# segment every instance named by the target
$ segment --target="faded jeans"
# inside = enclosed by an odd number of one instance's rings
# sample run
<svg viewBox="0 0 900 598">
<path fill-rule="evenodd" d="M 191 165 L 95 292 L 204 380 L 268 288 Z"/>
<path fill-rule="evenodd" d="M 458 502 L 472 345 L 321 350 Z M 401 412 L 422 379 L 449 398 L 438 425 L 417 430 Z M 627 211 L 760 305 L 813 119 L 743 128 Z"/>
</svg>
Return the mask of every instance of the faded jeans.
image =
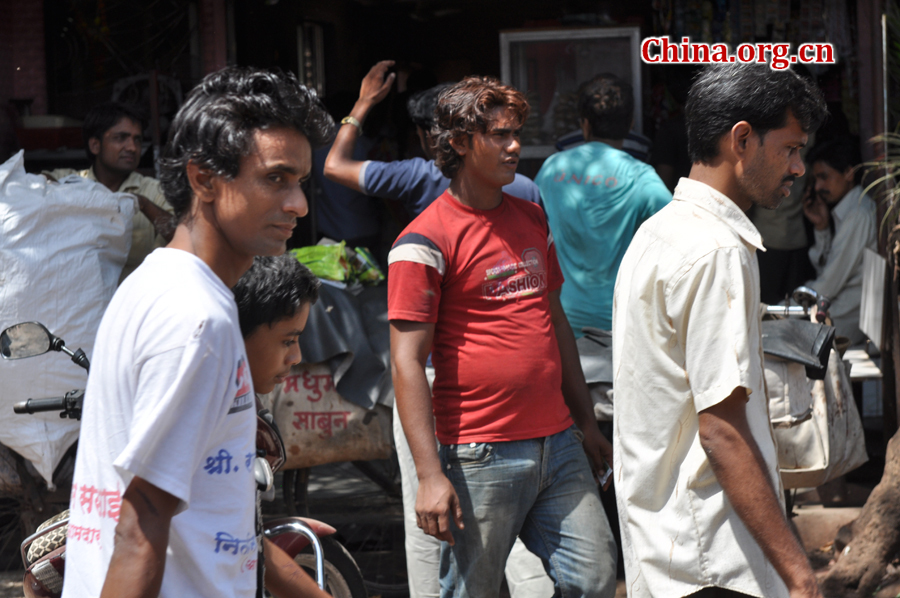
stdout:
<svg viewBox="0 0 900 598">
<path fill-rule="evenodd" d="M 512 442 L 476 443 L 441 446 L 439 452 L 444 471 L 458 494 L 463 514 L 464 530 L 453 527 L 454 547 L 444 542 L 441 553 L 441 594 L 443 598 L 482 598 L 499 595 L 505 561 L 518 535 L 530 551 L 539 556 L 555 587 L 554 596 L 566 597 L 612 598 L 615 594 L 616 548 L 582 444 L 582 433 L 573 426 L 552 436 Z"/>
<path fill-rule="evenodd" d="M 414 507 L 418 488 L 415 466 L 394 404 L 393 432 L 400 468 L 402 485 L 406 558 L 410 598 L 437 598 L 440 594 L 439 574 L 441 542 L 432 536 L 426 535 L 417 525 Z M 528 551 L 521 541 L 517 540 L 506 564 L 505 572 L 511 598 L 549 598 L 553 593 L 553 583 L 543 569 L 540 559 Z M 434 370 L 430 367 L 425 370 L 430 384 L 433 380 Z"/>
</svg>

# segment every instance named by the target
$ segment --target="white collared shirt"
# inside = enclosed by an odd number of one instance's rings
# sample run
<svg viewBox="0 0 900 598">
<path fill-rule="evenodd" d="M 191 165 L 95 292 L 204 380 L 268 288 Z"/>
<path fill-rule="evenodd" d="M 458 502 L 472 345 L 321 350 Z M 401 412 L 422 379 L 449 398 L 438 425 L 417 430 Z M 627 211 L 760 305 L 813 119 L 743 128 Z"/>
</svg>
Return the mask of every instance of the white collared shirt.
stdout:
<svg viewBox="0 0 900 598">
<path fill-rule="evenodd" d="M 728 197 L 697 181 L 681 178 L 671 203 L 643 224 L 625 254 L 616 283 L 613 323 L 615 396 L 614 471 L 629 598 L 685 596 L 711 585 L 766 598 L 788 597 L 787 588 L 725 496 L 700 443 L 698 413 L 728 398 L 736 387 L 745 387 L 748 394 L 747 419 L 779 498 L 782 492 L 765 391 L 759 315 L 759 277 L 755 251 L 762 248 L 762 238 L 747 216 Z"/>
<path fill-rule="evenodd" d="M 869 248 L 875 250 L 877 246 L 876 231 L 876 205 L 869 197 L 863 194 L 861 186 L 855 186 L 840 200 L 831 212 L 834 223 L 834 235 L 829 228 L 822 231 L 815 230 L 815 244 L 809 249 L 809 256 L 818 276 L 806 284 L 832 300 L 829 312 L 835 324 L 837 334 L 849 337 L 854 343 L 863 340 L 863 334 L 859 329 L 859 317 L 862 287 L 864 249 Z"/>
</svg>

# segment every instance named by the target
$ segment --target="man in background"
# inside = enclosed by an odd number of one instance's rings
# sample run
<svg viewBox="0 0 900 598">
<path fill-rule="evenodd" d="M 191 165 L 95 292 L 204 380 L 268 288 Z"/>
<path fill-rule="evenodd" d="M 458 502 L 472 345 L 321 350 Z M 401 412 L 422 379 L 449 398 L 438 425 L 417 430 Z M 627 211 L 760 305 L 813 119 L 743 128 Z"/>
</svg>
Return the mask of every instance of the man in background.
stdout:
<svg viewBox="0 0 900 598">
<path fill-rule="evenodd" d="M 814 181 L 814 197 L 808 198 L 803 207 L 804 214 L 813 223 L 815 242 L 808 252 L 817 276 L 805 284 L 832 300 L 829 312 L 836 329 L 836 334 L 848 337 L 854 345 L 866 339 L 859 326 L 863 271 L 863 258 L 866 248 L 874 250 L 876 246 L 876 205 L 864 192 L 859 182 L 862 174 L 856 167 L 862 162 L 858 145 L 852 138 L 845 137 L 832 140 L 811 148 L 808 158 Z"/>
<path fill-rule="evenodd" d="M 581 329 L 587 327 L 611 330 L 613 291 L 620 262 L 638 227 L 671 200 L 671 195 L 652 167 L 634 158 L 621 149 L 633 120 L 634 101 L 632 87 L 619 77 L 606 72 L 581 85 L 579 92 L 580 123 L 586 143 L 548 158 L 535 179 L 540 190 L 554 235 L 559 260 L 566 282 L 559 297 L 576 337 L 582 336 Z"/>
<path fill-rule="evenodd" d="M 120 282 L 136 269 L 149 253 L 169 241 L 174 233 L 174 226 L 170 226 L 172 209 L 167 202 L 156 179 L 144 176 L 136 172 L 141 157 L 142 131 L 142 118 L 136 109 L 126 104 L 110 101 L 98 105 L 89 110 L 83 122 L 83 133 L 86 154 L 92 166 L 79 172 L 73 169 L 57 169 L 43 173 L 54 181 L 73 174 L 101 183 L 112 192 L 130 193 L 136 197 L 137 205 L 133 219 L 131 248 L 120 278 Z"/>
</svg>

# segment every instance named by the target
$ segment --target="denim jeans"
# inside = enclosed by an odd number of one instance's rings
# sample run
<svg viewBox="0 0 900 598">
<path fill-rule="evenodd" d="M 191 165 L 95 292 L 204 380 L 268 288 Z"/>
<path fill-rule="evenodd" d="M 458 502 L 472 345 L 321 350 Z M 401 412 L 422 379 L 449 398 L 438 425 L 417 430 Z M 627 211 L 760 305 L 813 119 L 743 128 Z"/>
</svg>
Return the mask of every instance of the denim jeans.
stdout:
<svg viewBox="0 0 900 598">
<path fill-rule="evenodd" d="M 612 598 L 615 593 L 616 548 L 581 441 L 582 434 L 573 426 L 553 436 L 519 441 L 440 446 L 442 468 L 458 494 L 463 514 L 464 530 L 453 528 L 454 547 L 444 542 L 441 553 L 441 594 L 443 598 L 495 598 L 499 593 L 505 562 L 518 534 L 529 550 L 540 558 L 555 587 L 554 596 L 565 598 L 585 597 Z"/>
</svg>

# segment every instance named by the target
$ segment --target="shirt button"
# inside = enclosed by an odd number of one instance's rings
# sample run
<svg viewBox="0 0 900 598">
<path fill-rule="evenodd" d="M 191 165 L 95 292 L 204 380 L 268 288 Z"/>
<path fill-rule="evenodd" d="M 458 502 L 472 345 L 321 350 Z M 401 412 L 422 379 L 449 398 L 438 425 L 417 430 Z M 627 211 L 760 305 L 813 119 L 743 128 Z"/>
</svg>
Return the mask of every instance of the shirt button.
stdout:
<svg viewBox="0 0 900 598">
<path fill-rule="evenodd" d="M 473 442 L 469 444 L 470 448 L 474 448 L 476 447 L 476 443 Z"/>
</svg>

